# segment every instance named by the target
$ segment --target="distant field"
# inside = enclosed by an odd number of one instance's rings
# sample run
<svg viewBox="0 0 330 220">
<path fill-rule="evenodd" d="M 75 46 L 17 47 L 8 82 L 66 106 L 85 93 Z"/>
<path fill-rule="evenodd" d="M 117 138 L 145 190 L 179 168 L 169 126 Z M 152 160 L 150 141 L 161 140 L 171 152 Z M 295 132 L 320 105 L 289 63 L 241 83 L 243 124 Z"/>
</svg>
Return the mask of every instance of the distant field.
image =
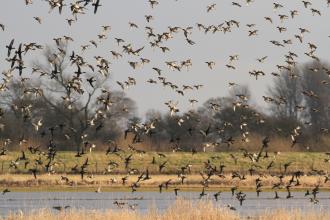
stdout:
<svg viewBox="0 0 330 220">
<path fill-rule="evenodd" d="M 205 161 L 210 160 L 212 165 L 218 168 L 222 163 L 226 166 L 224 169 L 225 173 L 229 173 L 233 171 L 248 173 L 248 169 L 254 164 L 261 167 L 254 167 L 258 172 L 275 173 L 283 172 L 285 163 L 292 162 L 288 168 L 288 172 L 293 172 L 299 170 L 307 173 L 312 169 L 328 171 L 330 163 L 325 160 L 329 157 L 324 153 L 285 152 L 277 155 L 270 153 L 268 158 L 263 158 L 257 163 L 252 162 L 249 158 L 244 158 L 242 153 L 238 152 L 234 153 L 220 153 L 215 152 L 205 153 L 198 153 L 194 155 L 190 153 L 176 152 L 171 152 L 163 153 L 167 157 L 161 157 L 155 152 L 149 152 L 141 155 L 134 153 L 129 168 L 134 168 L 142 172 L 148 168 L 150 173 L 159 173 L 158 165 L 168 160 L 162 174 L 177 174 L 180 168 L 189 164 L 191 165 L 191 173 L 198 173 L 203 170 Z M 119 167 L 111 169 L 110 174 L 123 174 L 127 173 L 123 159 L 113 154 L 107 155 L 103 152 L 95 152 L 87 153 L 81 157 L 75 157 L 75 152 L 58 152 L 53 164 L 53 170 L 57 173 L 71 173 L 71 168 L 76 165 L 80 166 L 88 156 L 89 162 L 88 173 L 93 174 L 103 174 L 108 167 L 110 161 L 118 163 Z M 46 156 L 42 155 L 31 154 L 26 150 L 26 156 L 29 162 L 26 168 L 24 168 L 25 161 L 18 161 L 17 165 L 18 169 L 10 168 L 11 161 L 15 161 L 21 154 L 21 152 L 7 152 L 8 155 L 0 156 L 0 173 L 4 174 L 13 173 L 28 173 L 30 168 L 34 168 L 36 158 L 43 162 L 43 165 L 37 165 L 38 173 L 46 172 L 43 166 L 47 163 Z M 272 168 L 265 170 L 272 160 L 274 162 Z M 130 152 L 120 154 L 125 157 L 132 153 Z M 237 158 L 237 163 L 236 163 L 230 154 Z M 153 157 L 155 157 L 156 164 L 152 164 Z"/>
</svg>

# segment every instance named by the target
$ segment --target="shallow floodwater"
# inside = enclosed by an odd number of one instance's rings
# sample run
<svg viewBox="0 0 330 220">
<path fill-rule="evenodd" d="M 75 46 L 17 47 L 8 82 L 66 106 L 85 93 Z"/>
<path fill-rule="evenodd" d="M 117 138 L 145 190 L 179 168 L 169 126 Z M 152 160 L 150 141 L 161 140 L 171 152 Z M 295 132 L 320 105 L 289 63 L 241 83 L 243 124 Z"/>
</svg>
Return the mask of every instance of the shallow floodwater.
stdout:
<svg viewBox="0 0 330 220">
<path fill-rule="evenodd" d="M 155 192 L 137 192 L 133 193 L 127 192 L 104 192 L 100 193 L 88 192 L 11 192 L 0 196 L 0 212 L 1 216 L 7 216 L 10 212 L 14 213 L 20 211 L 28 213 L 34 210 L 47 208 L 51 210 L 53 206 L 69 206 L 74 209 L 100 210 L 113 209 L 120 209 L 114 204 L 114 201 L 125 202 L 128 204 L 138 204 L 137 209 L 142 213 L 147 211 L 151 207 L 155 207 L 161 211 L 165 210 L 179 197 L 191 200 L 195 202 L 199 200 L 199 192 L 180 192 L 177 198 L 173 192 L 165 192 L 161 193 Z M 242 216 L 253 216 L 264 211 L 276 209 L 300 209 L 304 211 L 315 210 L 330 210 L 330 192 L 322 192 L 318 194 L 319 204 L 314 204 L 310 202 L 309 197 L 305 197 L 303 192 L 292 192 L 294 198 L 286 199 L 286 192 L 279 192 L 280 199 L 273 199 L 275 193 L 271 192 L 262 192 L 258 198 L 254 192 L 248 192 L 246 198 L 241 207 L 236 198 L 232 196 L 230 192 L 222 192 L 218 202 L 215 201 L 213 196 L 214 192 L 206 192 L 209 194 L 201 200 L 210 200 L 220 207 L 229 204 L 235 207 Z"/>
</svg>

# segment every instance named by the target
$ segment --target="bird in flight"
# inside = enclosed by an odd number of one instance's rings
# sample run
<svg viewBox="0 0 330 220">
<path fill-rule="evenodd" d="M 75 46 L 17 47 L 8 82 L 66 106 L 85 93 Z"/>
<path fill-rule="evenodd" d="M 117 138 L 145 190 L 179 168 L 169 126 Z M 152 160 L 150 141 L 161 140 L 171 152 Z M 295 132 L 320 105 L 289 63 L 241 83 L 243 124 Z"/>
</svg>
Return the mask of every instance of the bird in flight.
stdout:
<svg viewBox="0 0 330 220">
<path fill-rule="evenodd" d="M 100 4 L 100 0 L 94 0 L 92 4 L 93 7 L 94 5 L 94 14 L 96 14 L 99 7 L 103 5 Z"/>
</svg>

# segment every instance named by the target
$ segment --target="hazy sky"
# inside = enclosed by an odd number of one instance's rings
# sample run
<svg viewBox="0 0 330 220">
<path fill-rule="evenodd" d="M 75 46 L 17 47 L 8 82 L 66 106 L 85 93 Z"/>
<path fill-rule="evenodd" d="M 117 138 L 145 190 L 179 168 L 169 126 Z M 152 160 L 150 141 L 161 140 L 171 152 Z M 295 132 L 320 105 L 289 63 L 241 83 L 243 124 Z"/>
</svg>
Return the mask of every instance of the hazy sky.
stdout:
<svg viewBox="0 0 330 220">
<path fill-rule="evenodd" d="M 88 44 L 89 40 L 97 40 L 97 35 L 101 30 L 101 25 L 108 25 L 112 27 L 107 39 L 100 43 L 98 48 L 90 47 L 83 55 L 90 57 L 99 55 L 111 60 L 111 84 L 114 89 L 121 89 L 115 82 L 127 80 L 128 75 L 137 78 L 137 86 L 128 88 L 127 95 L 136 101 L 139 109 L 139 114 L 143 115 L 148 109 L 158 109 L 162 111 L 168 111 L 164 103 L 169 100 L 179 101 L 179 109 L 186 110 L 190 108 L 188 100 L 192 98 L 199 100 L 198 106 L 211 97 L 224 96 L 228 94 L 228 81 L 249 85 L 254 99 L 259 105 L 264 106 L 262 97 L 274 78 L 270 73 L 277 72 L 276 64 L 284 65 L 284 56 L 289 50 L 299 55 L 299 64 L 311 59 L 303 53 L 308 51 L 308 41 L 318 46 L 315 54 L 326 61 L 330 58 L 330 24 L 330 8 L 327 7 L 326 0 L 312 0 L 312 6 L 306 9 L 300 0 L 276 0 L 285 7 L 274 11 L 273 6 L 274 1 L 266 0 L 256 0 L 247 7 L 244 0 L 235 0 L 243 7 L 232 6 L 232 0 L 159 0 L 159 5 L 152 10 L 147 0 L 101 0 L 102 7 L 95 16 L 90 6 L 85 15 L 78 16 L 78 20 L 70 27 L 64 19 L 72 17 L 67 6 L 60 16 L 57 10 L 50 12 L 47 1 L 34 0 L 32 5 L 25 6 L 25 0 L 2 0 L 0 10 L 0 22 L 6 26 L 5 32 L 0 31 L 0 71 L 8 69 L 8 64 L 3 60 L 7 57 L 5 47 L 13 37 L 18 42 L 37 42 L 42 45 L 55 43 L 51 39 L 65 35 L 70 36 L 75 39 L 70 48 L 80 52 L 80 45 Z M 197 43 L 193 45 L 187 44 L 181 32 L 162 45 L 170 47 L 170 52 L 162 53 L 160 49 L 153 49 L 149 45 L 144 26 L 152 26 L 157 34 L 168 31 L 168 26 L 195 27 L 190 38 Z M 110 50 L 122 52 L 122 48 L 117 46 L 114 37 L 121 38 L 132 44 L 134 48 L 146 47 L 141 53 L 141 57 L 150 59 L 151 63 L 147 64 L 142 68 L 134 70 L 128 65 L 127 61 L 138 61 L 138 57 L 126 56 L 118 60 L 113 60 Z M 160 83 L 156 85 L 145 83 L 149 79 L 158 79 L 151 67 L 157 67 L 163 70 L 163 75 L 170 81 L 180 86 L 185 85 L 204 84 L 201 90 L 187 91 L 183 98 L 168 87 L 163 87 Z M 217 25 L 232 19 L 240 22 L 240 29 L 233 27 L 230 33 L 217 32 L 216 34 L 205 34 L 197 28 L 196 23 L 201 23 L 207 25 Z M 164 61 L 182 61 L 192 58 L 192 66 L 188 71 L 184 69 L 180 72 L 169 70 Z M 273 40 L 281 41 L 284 39 L 292 39 L 293 44 L 282 48 L 273 45 L 268 41 Z M 308 29 L 311 33 L 305 34 L 303 44 L 293 37 L 299 33 L 299 27 Z M 267 75 L 257 80 L 249 75 L 249 71 L 254 69 L 264 71 Z M 228 70 L 225 65 L 229 63 L 229 56 L 239 54 L 239 60 L 234 62 L 235 70 Z M 259 30 L 257 36 L 248 37 L 248 28 L 245 24 L 256 24 L 255 28 Z M 204 61 L 216 61 L 216 66 L 212 71 L 208 68 Z M 216 2 L 215 9 L 209 13 L 206 12 L 206 6 Z M 310 8 L 321 10 L 322 16 L 313 16 Z M 290 18 L 281 23 L 278 14 L 287 14 Z M 138 29 L 130 28 L 127 23 L 131 21 L 139 25 Z M 283 26 L 287 28 L 287 32 L 279 33 L 276 26 Z M 290 10 L 298 10 L 299 15 L 291 19 Z M 145 15 L 153 15 L 154 19 L 148 24 L 145 19 Z M 255 60 L 264 56 L 269 56 L 264 63 L 259 63 Z M 32 17 L 37 16 L 42 17 L 42 25 L 38 24 Z M 31 65 L 31 61 L 39 58 L 35 56 L 27 59 L 26 65 Z M 265 20 L 265 15 L 273 18 L 273 25 Z M 67 5 L 73 1 L 65 0 Z M 31 71 L 25 71 L 26 77 Z"/>
</svg>

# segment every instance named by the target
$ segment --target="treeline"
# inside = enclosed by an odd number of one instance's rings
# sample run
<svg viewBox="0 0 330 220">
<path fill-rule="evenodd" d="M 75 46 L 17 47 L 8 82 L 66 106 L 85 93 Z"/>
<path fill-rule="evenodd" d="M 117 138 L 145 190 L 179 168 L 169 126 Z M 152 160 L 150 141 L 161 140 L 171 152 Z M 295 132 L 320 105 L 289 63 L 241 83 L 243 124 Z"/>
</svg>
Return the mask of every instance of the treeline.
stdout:
<svg viewBox="0 0 330 220">
<path fill-rule="evenodd" d="M 263 111 L 257 106 L 252 104 L 249 88 L 245 86 L 233 86 L 228 97 L 214 98 L 210 99 L 197 109 L 173 116 L 161 114 L 155 111 L 147 113 L 147 119 L 156 123 L 154 132 L 151 136 L 150 148 L 168 150 L 169 146 L 174 150 L 189 150 L 193 149 L 202 150 L 228 150 L 239 149 L 258 150 L 262 145 L 262 140 L 266 137 L 270 139 L 270 149 L 277 151 L 297 151 L 325 151 L 329 150 L 330 139 L 328 133 L 330 125 L 330 89 L 329 85 L 330 69 L 329 65 L 318 62 L 311 62 L 288 70 L 284 69 L 279 74 L 274 73 L 274 82 L 263 97 L 267 109 Z"/>
<path fill-rule="evenodd" d="M 270 139 L 269 147 L 273 150 L 299 150 L 322 151 L 328 150 L 329 145 L 328 130 L 330 126 L 330 90 L 329 83 L 330 69 L 328 65 L 319 62 L 307 63 L 298 67 L 279 67 L 281 73 L 274 73 L 274 83 L 263 97 L 266 103 L 267 109 L 262 112 L 258 106 L 252 104 L 249 87 L 232 84 L 228 97 L 221 97 L 211 98 L 199 107 L 191 107 L 191 111 L 181 112 L 174 103 L 168 103 L 169 113 L 164 115 L 156 110 L 147 111 L 144 122 L 136 116 L 136 108 L 134 100 L 128 98 L 123 91 L 110 91 L 104 83 L 108 77 L 107 71 L 108 65 L 107 61 L 99 57 L 96 62 L 99 69 L 100 77 L 83 72 L 80 66 L 84 66 L 84 62 L 81 57 L 68 56 L 62 48 L 61 53 L 49 47 L 45 52 L 46 64 L 39 62 L 34 63 L 33 71 L 47 77 L 13 77 L 10 71 L 4 72 L 3 76 L 6 83 L 1 85 L 0 134 L 3 148 L 22 149 L 31 146 L 47 147 L 50 142 L 55 143 L 58 150 L 106 149 L 110 146 L 120 146 L 125 147 L 131 145 L 141 150 L 186 151 L 233 150 L 242 149 L 257 150 L 261 147 L 262 141 L 265 137 Z M 69 67 L 68 62 L 75 63 Z"/>
</svg>

